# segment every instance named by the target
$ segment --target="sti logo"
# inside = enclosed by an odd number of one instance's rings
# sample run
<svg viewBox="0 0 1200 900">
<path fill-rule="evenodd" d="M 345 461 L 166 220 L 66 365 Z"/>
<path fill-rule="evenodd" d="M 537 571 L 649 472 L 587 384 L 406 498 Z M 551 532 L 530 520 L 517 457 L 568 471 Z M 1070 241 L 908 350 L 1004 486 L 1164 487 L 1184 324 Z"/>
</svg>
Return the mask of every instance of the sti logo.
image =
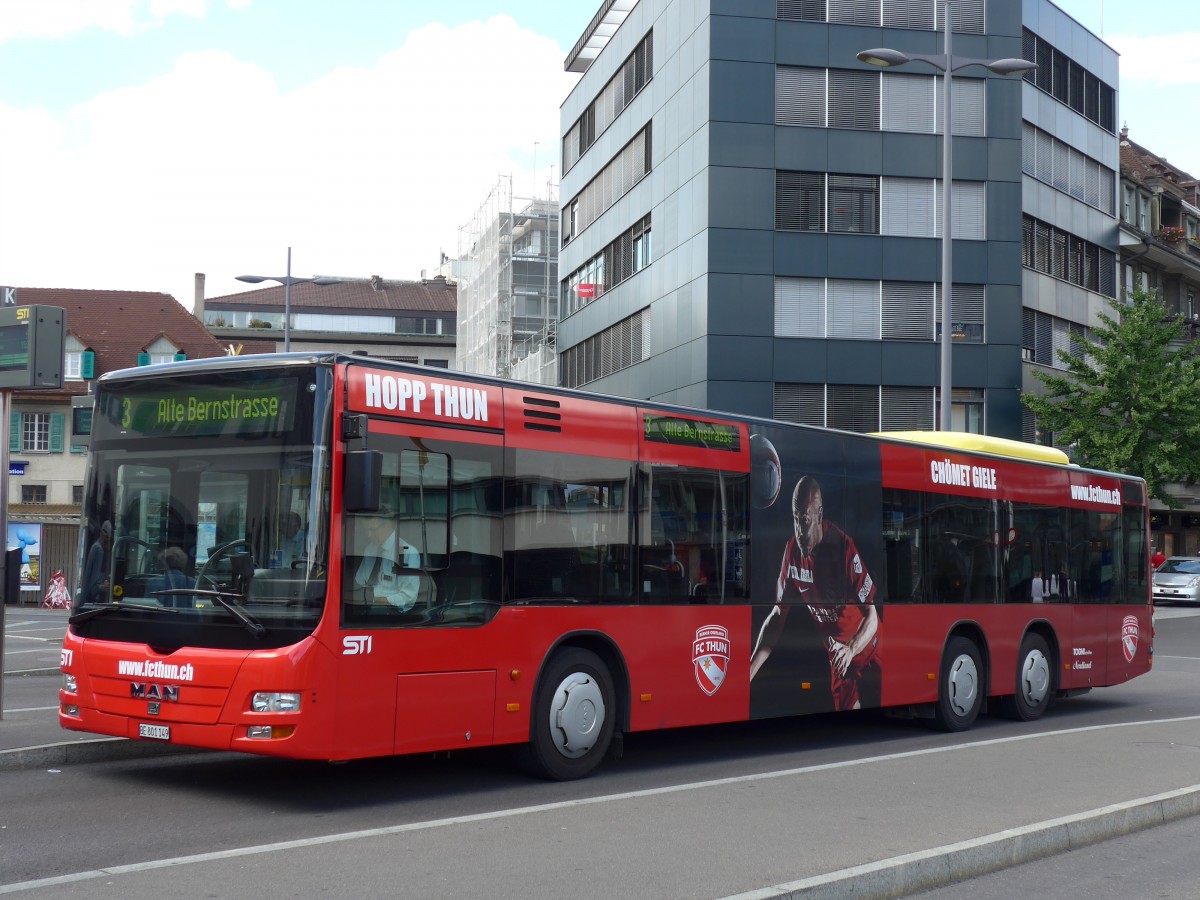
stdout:
<svg viewBox="0 0 1200 900">
<path fill-rule="evenodd" d="M 343 655 L 352 655 L 369 654 L 372 650 L 372 636 L 348 635 L 343 638 Z"/>
</svg>

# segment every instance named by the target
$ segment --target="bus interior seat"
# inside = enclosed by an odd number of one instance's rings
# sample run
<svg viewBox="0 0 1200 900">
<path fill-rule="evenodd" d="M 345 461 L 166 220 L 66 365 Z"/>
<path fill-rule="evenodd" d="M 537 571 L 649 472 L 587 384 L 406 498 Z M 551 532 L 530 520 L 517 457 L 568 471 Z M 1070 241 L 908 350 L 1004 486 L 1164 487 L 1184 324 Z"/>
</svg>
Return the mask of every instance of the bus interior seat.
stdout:
<svg viewBox="0 0 1200 900">
<path fill-rule="evenodd" d="M 646 599 L 655 602 L 690 602 L 691 598 L 688 582 L 682 564 L 675 555 L 675 549 L 673 545 L 662 547 L 641 547 L 642 592 Z"/>
</svg>

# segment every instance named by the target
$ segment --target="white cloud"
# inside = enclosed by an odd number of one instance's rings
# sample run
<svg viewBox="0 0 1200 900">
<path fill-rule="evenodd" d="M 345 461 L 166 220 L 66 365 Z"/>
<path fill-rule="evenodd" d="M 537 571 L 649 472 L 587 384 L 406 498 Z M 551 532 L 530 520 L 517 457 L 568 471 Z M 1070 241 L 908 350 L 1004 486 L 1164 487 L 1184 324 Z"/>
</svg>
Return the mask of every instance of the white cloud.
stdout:
<svg viewBox="0 0 1200 900">
<path fill-rule="evenodd" d="M 1130 80 L 1145 80 L 1164 85 L 1200 85 L 1200 32 L 1148 36 L 1114 35 L 1106 39 L 1120 54 L 1120 74 L 1122 82 Z"/>
<path fill-rule="evenodd" d="M 30 37 L 60 39 L 77 32 L 92 28 L 124 34 L 160 24 L 169 15 L 180 14 L 195 18 L 204 17 L 208 0 L 5 0 L 0 15 L 0 42 L 17 37 Z"/>
<path fill-rule="evenodd" d="M 560 47 L 505 17 L 452 29 L 436 25 L 413 31 L 403 45 L 368 68 L 339 68 L 289 94 L 281 94 L 271 73 L 220 51 L 185 54 L 170 71 L 148 83 L 99 95 L 59 119 L 39 110 L 0 109 L 0 131 L 23 139 L 0 143 L 0 188 L 7 212 L 0 220 L 0 278 L 9 285 L 166 291 L 190 306 L 193 272 L 206 272 L 209 296 L 246 289 L 232 278 L 245 273 L 283 275 L 287 245 L 294 247 L 293 274 L 414 278 L 437 263 L 439 250 L 456 253 L 459 227 L 469 221 L 501 174 L 513 176 L 515 194 L 529 197 L 536 183 L 528 162 L 538 141 L 538 191 L 543 197 L 550 164 L 557 164 L 558 107 L 576 77 L 562 72 Z"/>
</svg>

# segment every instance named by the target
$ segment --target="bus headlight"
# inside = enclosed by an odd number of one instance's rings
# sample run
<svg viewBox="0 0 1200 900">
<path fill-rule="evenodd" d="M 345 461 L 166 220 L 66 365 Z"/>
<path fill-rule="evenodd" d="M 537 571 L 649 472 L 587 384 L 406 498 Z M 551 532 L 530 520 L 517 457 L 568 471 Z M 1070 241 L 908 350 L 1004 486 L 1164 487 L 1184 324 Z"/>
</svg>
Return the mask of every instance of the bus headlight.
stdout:
<svg viewBox="0 0 1200 900">
<path fill-rule="evenodd" d="M 275 712 L 280 713 L 289 713 L 298 711 L 301 703 L 301 694 L 297 692 L 256 692 L 251 698 L 251 711 L 259 713 Z"/>
<path fill-rule="evenodd" d="M 73 694 L 77 693 L 77 682 L 75 674 L 65 673 L 63 675 L 63 690 L 69 693 Z"/>
</svg>

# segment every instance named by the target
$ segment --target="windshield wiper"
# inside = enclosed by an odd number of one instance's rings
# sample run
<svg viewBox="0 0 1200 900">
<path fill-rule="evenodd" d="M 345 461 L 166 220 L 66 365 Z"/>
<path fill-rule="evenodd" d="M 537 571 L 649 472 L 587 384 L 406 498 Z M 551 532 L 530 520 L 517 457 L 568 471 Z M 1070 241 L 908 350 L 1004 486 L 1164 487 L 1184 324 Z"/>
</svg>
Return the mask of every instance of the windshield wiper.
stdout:
<svg viewBox="0 0 1200 900">
<path fill-rule="evenodd" d="M 96 606 L 90 609 L 70 615 L 68 621 L 71 625 L 82 623 L 106 614 L 114 612 L 122 609 L 121 603 L 112 602 L 107 604 Z"/>
<path fill-rule="evenodd" d="M 254 637 L 261 638 L 266 635 L 267 629 L 237 604 L 231 602 L 229 598 L 240 596 L 235 594 L 228 594 L 217 591 L 188 588 L 159 591 L 154 593 L 167 596 L 178 595 L 186 595 L 209 598 L 213 600 L 241 622 Z"/>
</svg>

